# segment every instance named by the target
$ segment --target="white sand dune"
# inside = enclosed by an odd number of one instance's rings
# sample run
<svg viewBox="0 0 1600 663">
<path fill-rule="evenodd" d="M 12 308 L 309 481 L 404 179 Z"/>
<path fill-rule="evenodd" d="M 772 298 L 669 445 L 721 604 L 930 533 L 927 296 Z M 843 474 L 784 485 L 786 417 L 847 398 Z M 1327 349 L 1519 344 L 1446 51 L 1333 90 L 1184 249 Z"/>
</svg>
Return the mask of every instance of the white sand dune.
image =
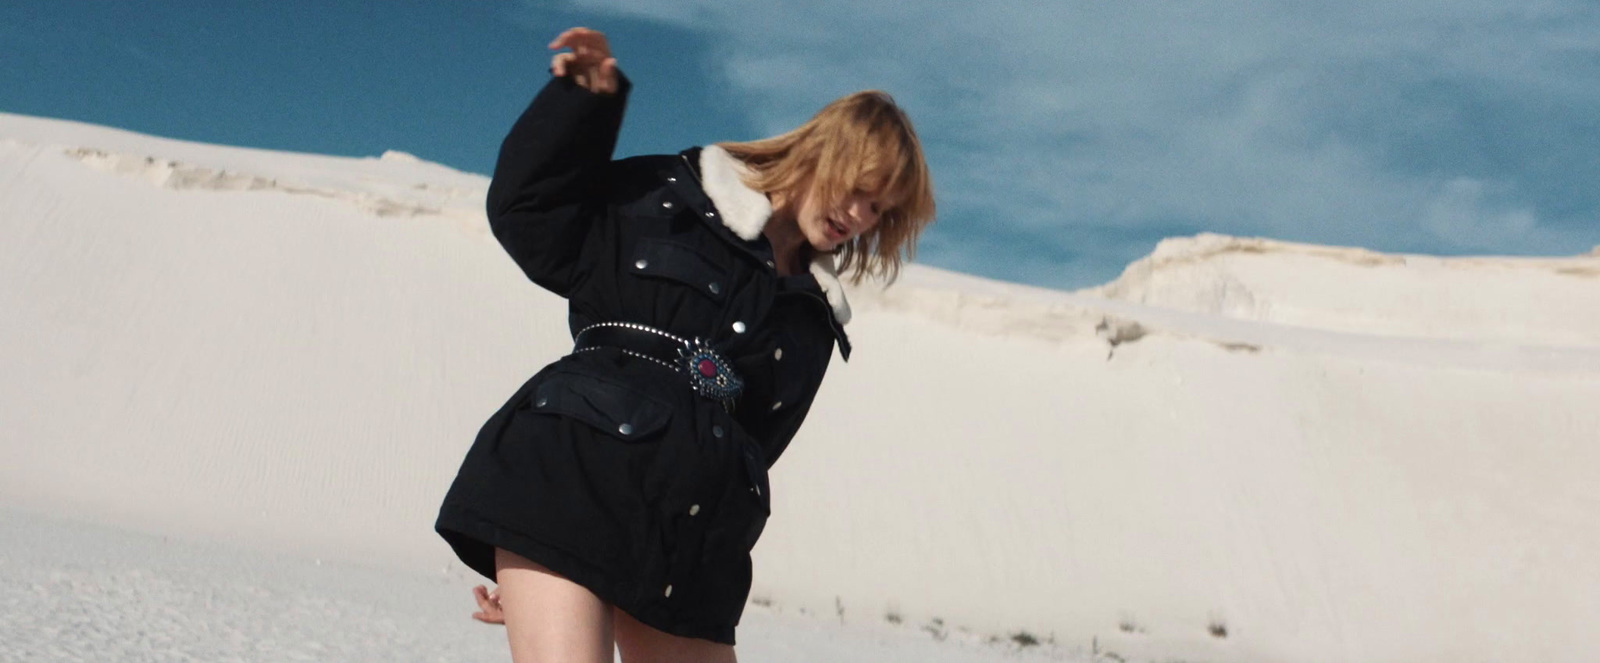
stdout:
<svg viewBox="0 0 1600 663">
<path fill-rule="evenodd" d="M 913 266 L 895 289 L 854 291 L 853 361 L 834 364 L 810 420 L 774 473 L 774 518 L 758 550 L 752 626 L 741 631 L 746 661 L 845 660 L 807 644 L 825 630 L 857 661 L 1012 658 L 1014 647 L 957 643 L 1026 633 L 1055 644 L 1027 650 L 1037 656 L 1202 661 L 1590 661 L 1600 649 L 1600 295 L 1600 258 L 1434 258 L 1206 235 L 1169 240 L 1106 287 L 1064 294 Z M 461 605 L 354 617 L 423 625 L 441 614 L 440 643 L 462 643 L 471 578 L 430 531 L 434 511 L 478 425 L 533 371 L 568 349 L 563 302 L 529 285 L 488 234 L 479 209 L 487 180 L 399 154 L 355 160 L 195 144 L 63 121 L 0 114 L 0 499 L 6 531 L 64 547 L 82 521 L 205 543 L 200 556 L 263 555 L 261 584 L 318 598 L 288 560 L 320 560 L 445 588 L 421 602 L 459 600 Z M 95 534 L 87 552 L 168 579 L 162 552 L 125 534 Z M 0 549 L 0 591 L 65 572 L 9 543 Z M 173 597 L 128 591 L 122 619 L 157 621 L 189 600 L 182 582 Z M 20 598 L 0 607 L 0 643 L 37 627 Z M 102 572 L 81 582 L 113 590 L 129 576 Z M 293 631 L 315 617 L 258 614 Z M 341 650 L 340 630 L 317 630 L 314 641 Z M 350 659 L 381 658 L 384 650 L 356 648 Z M 363 621 L 351 638 L 385 632 Z"/>
<path fill-rule="evenodd" d="M 1453 258 L 1378 254 L 1370 251 L 1211 235 L 1163 241 L 1151 255 L 1132 264 L 1118 280 L 1087 293 L 1155 306 L 1283 325 L 1374 335 L 1592 348 L 1600 341 L 1600 266 L 1593 255 L 1570 258 Z"/>
</svg>

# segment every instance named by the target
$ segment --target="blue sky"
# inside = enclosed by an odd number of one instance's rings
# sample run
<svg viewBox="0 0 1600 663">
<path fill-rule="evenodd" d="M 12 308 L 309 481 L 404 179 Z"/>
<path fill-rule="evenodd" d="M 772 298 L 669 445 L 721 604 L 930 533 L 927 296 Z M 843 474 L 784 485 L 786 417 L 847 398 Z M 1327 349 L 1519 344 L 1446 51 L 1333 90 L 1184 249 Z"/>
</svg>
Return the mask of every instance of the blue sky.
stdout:
<svg viewBox="0 0 1600 663">
<path fill-rule="evenodd" d="M 1600 3 L 1589 0 L 1331 0 L 1324 2 L 1076 0 L 990 2 L 835 0 L 747 3 L 705 0 L 134 2 L 51 0 L 0 4 L 0 111 L 82 120 L 199 141 L 358 156 L 398 149 L 466 170 L 488 172 L 501 135 L 544 79 L 549 38 L 572 24 L 605 30 L 636 87 L 618 154 L 671 151 L 693 144 L 758 137 L 791 128 L 834 97 L 865 87 L 893 92 L 917 122 L 934 170 L 942 214 L 918 252 L 921 263 L 1051 287 L 1079 287 L 1108 281 L 1163 237 L 1204 231 L 1432 254 L 1570 255 L 1600 245 Z"/>
</svg>

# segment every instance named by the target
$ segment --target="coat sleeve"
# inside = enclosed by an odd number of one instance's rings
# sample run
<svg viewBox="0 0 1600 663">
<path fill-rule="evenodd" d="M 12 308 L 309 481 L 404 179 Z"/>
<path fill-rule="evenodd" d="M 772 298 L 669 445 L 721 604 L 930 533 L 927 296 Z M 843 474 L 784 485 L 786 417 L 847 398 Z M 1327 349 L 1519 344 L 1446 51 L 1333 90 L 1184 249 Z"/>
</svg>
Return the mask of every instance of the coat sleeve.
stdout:
<svg viewBox="0 0 1600 663">
<path fill-rule="evenodd" d="M 589 92 L 566 77 L 553 78 L 534 99 L 503 141 L 486 200 L 488 220 L 495 236 L 529 279 L 565 298 L 580 279 L 583 266 L 579 256 L 590 228 L 603 212 L 603 178 L 616 143 L 631 82 L 619 72 L 619 88 L 614 94 L 602 95 Z"/>
</svg>

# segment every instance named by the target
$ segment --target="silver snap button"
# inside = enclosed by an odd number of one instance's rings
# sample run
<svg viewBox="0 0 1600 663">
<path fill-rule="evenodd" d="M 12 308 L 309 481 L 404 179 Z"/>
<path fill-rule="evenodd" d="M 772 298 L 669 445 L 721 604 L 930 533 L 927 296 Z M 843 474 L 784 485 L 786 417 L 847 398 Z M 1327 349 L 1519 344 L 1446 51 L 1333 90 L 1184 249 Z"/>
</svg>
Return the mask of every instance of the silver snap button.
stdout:
<svg viewBox="0 0 1600 663">
<path fill-rule="evenodd" d="M 741 321 L 737 321 L 732 324 L 732 328 L 735 333 L 744 333 L 747 328 L 746 324 Z"/>
<path fill-rule="evenodd" d="M 623 435 L 630 435 L 634 432 L 634 427 L 628 423 L 622 423 L 618 428 L 619 433 Z"/>
<path fill-rule="evenodd" d="M 542 407 L 546 406 L 548 402 L 548 398 L 544 397 L 540 397 L 536 402 L 536 407 Z"/>
<path fill-rule="evenodd" d="M 673 203 L 670 201 L 664 201 L 661 206 L 666 209 L 670 209 L 673 207 Z"/>
<path fill-rule="evenodd" d="M 783 357 L 783 350 L 781 347 L 774 350 L 773 356 L 774 360 L 781 360 Z"/>
<path fill-rule="evenodd" d="M 772 410 L 775 411 L 781 408 L 783 404 L 782 401 L 779 401 L 774 403 L 771 407 Z"/>
<path fill-rule="evenodd" d="M 700 512 L 700 507 L 698 504 L 694 504 L 689 508 L 688 513 L 691 516 L 695 516 Z"/>
<path fill-rule="evenodd" d="M 645 269 L 648 265 L 648 260 L 640 259 L 634 263 L 637 269 Z"/>
<path fill-rule="evenodd" d="M 670 176 L 665 179 L 669 183 L 674 183 L 677 181 L 677 177 Z"/>
<path fill-rule="evenodd" d="M 715 438 L 721 438 L 724 436 L 724 432 L 723 428 L 719 425 L 714 425 L 712 429 L 712 433 Z"/>
<path fill-rule="evenodd" d="M 751 490 L 755 495 L 760 496 L 761 492 L 759 486 L 751 486 Z"/>
<path fill-rule="evenodd" d="M 770 268 L 775 268 L 775 262 L 772 260 L 768 260 L 764 263 Z"/>
<path fill-rule="evenodd" d="M 708 285 L 709 291 L 713 294 L 720 294 L 721 290 L 721 287 L 719 283 L 713 282 Z"/>
<path fill-rule="evenodd" d="M 714 218 L 716 215 L 716 213 L 712 211 L 709 211 L 705 213 L 706 217 L 710 218 Z"/>
<path fill-rule="evenodd" d="M 670 597 L 674 588 L 670 585 L 666 585 L 664 592 L 664 597 Z"/>
</svg>

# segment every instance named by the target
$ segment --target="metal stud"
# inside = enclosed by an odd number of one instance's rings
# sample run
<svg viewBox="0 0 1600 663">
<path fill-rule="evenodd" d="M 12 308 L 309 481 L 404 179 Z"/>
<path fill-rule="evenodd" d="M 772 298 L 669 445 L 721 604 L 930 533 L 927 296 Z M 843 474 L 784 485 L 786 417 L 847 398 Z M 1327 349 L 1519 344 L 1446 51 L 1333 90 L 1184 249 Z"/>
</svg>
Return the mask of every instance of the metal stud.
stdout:
<svg viewBox="0 0 1600 663">
<path fill-rule="evenodd" d="M 696 516 L 700 510 L 700 506 L 697 504 L 695 504 L 690 506 L 688 513 L 691 516 Z"/>
<path fill-rule="evenodd" d="M 670 201 L 662 201 L 662 207 L 666 209 L 672 209 L 674 204 Z"/>
<path fill-rule="evenodd" d="M 713 294 L 720 294 L 721 290 L 720 284 L 716 282 L 711 282 L 708 286 L 709 291 Z"/>
<path fill-rule="evenodd" d="M 672 585 L 666 585 L 664 592 L 664 597 L 670 597 L 672 593 L 673 589 Z"/>
<path fill-rule="evenodd" d="M 743 333 L 748 329 L 745 323 L 741 321 L 736 321 L 732 324 L 732 328 L 735 333 Z"/>
<path fill-rule="evenodd" d="M 635 262 L 635 267 L 640 270 L 645 269 L 648 265 L 648 261 L 644 259 L 640 259 Z"/>
<path fill-rule="evenodd" d="M 624 423 L 618 426 L 619 433 L 623 435 L 630 435 L 634 432 L 634 427 L 628 423 Z"/>
<path fill-rule="evenodd" d="M 783 356 L 783 350 L 780 346 L 780 348 L 775 349 L 773 356 L 774 360 L 777 361 L 782 360 Z"/>
<path fill-rule="evenodd" d="M 669 183 L 675 183 L 677 180 L 677 178 L 673 176 L 670 176 L 665 179 Z"/>
<path fill-rule="evenodd" d="M 704 214 L 709 218 L 714 218 L 717 214 L 713 211 L 708 211 Z"/>
<path fill-rule="evenodd" d="M 724 436 L 724 429 L 719 425 L 714 425 L 712 428 L 712 433 L 714 437 L 719 439 Z"/>
<path fill-rule="evenodd" d="M 768 260 L 766 261 L 765 262 L 766 266 L 770 268 L 775 268 L 775 262 L 772 260 Z"/>
<path fill-rule="evenodd" d="M 781 408 L 783 404 L 782 401 L 777 401 L 772 405 L 771 410 L 775 411 Z"/>
<path fill-rule="evenodd" d="M 548 397 L 539 397 L 536 402 L 536 407 L 545 407 L 548 402 Z"/>
<path fill-rule="evenodd" d="M 761 492 L 759 486 L 751 486 L 751 490 L 755 495 L 760 496 Z"/>
</svg>

